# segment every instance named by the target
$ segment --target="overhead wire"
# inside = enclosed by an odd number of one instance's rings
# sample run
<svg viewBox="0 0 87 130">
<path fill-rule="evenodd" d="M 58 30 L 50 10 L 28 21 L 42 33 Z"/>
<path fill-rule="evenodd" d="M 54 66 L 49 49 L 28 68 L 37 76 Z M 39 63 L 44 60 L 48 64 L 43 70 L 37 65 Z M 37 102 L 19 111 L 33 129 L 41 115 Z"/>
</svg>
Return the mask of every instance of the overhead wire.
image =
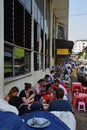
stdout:
<svg viewBox="0 0 87 130">
<path fill-rule="evenodd" d="M 83 15 L 87 15 L 87 13 L 81 13 L 79 14 L 69 15 L 69 17 L 78 16 Z"/>
<path fill-rule="evenodd" d="M 62 19 L 65 19 L 69 17 L 70 19 L 70 17 L 74 17 L 78 16 L 87 15 L 87 13 L 77 13 L 79 14 L 68 15 L 70 16 L 64 15 L 58 18 Z"/>
</svg>

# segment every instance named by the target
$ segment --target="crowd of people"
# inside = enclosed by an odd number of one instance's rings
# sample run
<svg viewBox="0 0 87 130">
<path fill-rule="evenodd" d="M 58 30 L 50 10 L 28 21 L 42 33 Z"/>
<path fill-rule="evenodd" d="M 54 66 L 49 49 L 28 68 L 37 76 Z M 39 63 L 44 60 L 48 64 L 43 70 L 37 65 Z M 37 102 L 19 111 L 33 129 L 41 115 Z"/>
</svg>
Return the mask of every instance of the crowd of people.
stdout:
<svg viewBox="0 0 87 130">
<path fill-rule="evenodd" d="M 52 70 L 51 69 L 50 74 L 46 74 L 43 78 L 38 80 L 35 86 L 34 86 L 30 83 L 25 82 L 24 85 L 24 89 L 20 91 L 19 91 L 18 87 L 15 86 L 11 88 L 11 89 L 8 93 L 4 99 L 4 101 L 8 102 L 8 104 L 14 106 L 18 111 L 18 116 L 24 115 L 24 114 L 39 110 L 40 111 L 45 111 L 43 110 L 49 111 L 47 112 L 54 111 L 67 111 L 72 112 L 72 106 L 69 97 L 69 91 L 68 84 L 71 84 L 71 78 L 72 68 L 70 64 L 69 64 L 64 67 L 65 68 L 58 66 L 58 68 L 54 70 Z M 47 100 L 43 98 L 47 93 L 48 95 L 53 97 L 53 100 L 45 101 Z M 46 109 L 44 108 L 44 104 L 48 104 L 48 107 Z"/>
<path fill-rule="evenodd" d="M 48 104 L 48 110 L 50 110 L 50 106 L 52 102 L 55 102 L 53 106 L 55 111 L 55 108 L 61 111 L 63 110 L 62 109 L 59 109 L 59 105 L 56 107 L 55 107 L 58 101 L 60 100 L 64 100 L 65 104 L 66 104 L 63 108 L 64 111 L 65 109 L 66 111 L 67 103 L 66 103 L 67 101 L 70 105 L 69 96 L 69 91 L 68 84 L 72 83 L 71 82 L 71 75 L 72 69 L 70 64 L 66 64 L 64 68 L 59 66 L 54 70 L 50 70 L 50 74 L 46 74 L 43 78 L 38 80 L 35 86 L 34 86 L 30 83 L 24 83 L 24 89 L 20 91 L 20 94 L 19 91 L 18 87 L 15 86 L 11 88 L 11 89 L 8 93 L 4 99 L 6 101 L 11 105 L 15 106 L 18 109 L 19 115 L 23 115 L 24 114 L 32 111 L 32 106 L 34 105 L 35 108 L 35 103 L 40 102 L 38 103 L 43 105 L 43 101 L 42 100 L 44 100 L 44 102 Z M 50 93 L 54 98 L 54 100 L 52 101 L 47 102 L 43 97 L 43 96 L 48 93 Z M 70 108 L 68 110 L 71 111 Z M 59 91 L 60 93 L 57 92 Z M 61 98 L 58 98 L 59 97 Z M 37 104 L 36 105 L 37 107 Z"/>
</svg>

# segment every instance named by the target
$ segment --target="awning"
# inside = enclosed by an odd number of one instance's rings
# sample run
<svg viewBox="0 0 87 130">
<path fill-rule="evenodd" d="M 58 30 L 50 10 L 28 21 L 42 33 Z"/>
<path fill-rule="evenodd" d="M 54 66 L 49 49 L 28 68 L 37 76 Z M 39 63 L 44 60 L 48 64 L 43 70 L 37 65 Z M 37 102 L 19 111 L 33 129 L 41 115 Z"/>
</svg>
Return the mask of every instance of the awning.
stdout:
<svg viewBox="0 0 87 130">
<path fill-rule="evenodd" d="M 73 46 L 74 45 L 74 42 L 73 41 L 68 41 L 68 40 L 55 39 L 55 48 L 56 48 L 56 51 L 60 51 L 61 53 L 64 53 L 65 55 L 67 55 L 67 53 L 71 53 L 72 52 Z M 65 53 L 66 53 L 66 54 Z"/>
</svg>

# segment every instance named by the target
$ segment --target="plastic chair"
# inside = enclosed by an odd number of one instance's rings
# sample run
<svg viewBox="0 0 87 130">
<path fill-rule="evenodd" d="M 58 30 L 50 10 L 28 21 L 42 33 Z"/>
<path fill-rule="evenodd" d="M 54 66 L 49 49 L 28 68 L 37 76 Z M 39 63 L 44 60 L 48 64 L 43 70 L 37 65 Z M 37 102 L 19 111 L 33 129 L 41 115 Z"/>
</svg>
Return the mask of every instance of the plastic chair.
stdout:
<svg viewBox="0 0 87 130">
<path fill-rule="evenodd" d="M 82 89 L 84 94 L 85 92 L 87 95 L 87 87 L 83 87 Z"/>
<path fill-rule="evenodd" d="M 77 91 L 82 92 L 82 84 L 79 82 L 73 82 L 72 85 L 72 93 L 75 93 Z"/>
<path fill-rule="evenodd" d="M 85 112 L 86 112 L 86 108 L 85 103 L 84 101 L 79 101 L 78 104 L 78 111 L 83 110 Z"/>
<path fill-rule="evenodd" d="M 80 91 L 80 86 L 75 86 L 73 92 L 74 93 L 78 91 L 79 93 Z"/>
</svg>

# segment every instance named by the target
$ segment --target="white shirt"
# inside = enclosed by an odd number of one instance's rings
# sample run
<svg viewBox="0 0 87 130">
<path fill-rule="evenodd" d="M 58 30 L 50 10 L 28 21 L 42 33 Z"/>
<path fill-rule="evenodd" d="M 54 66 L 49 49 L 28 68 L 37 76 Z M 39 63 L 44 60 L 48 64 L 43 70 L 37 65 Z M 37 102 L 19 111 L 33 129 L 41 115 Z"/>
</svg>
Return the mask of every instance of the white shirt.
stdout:
<svg viewBox="0 0 87 130">
<path fill-rule="evenodd" d="M 16 107 L 11 105 L 6 101 L 2 99 L 0 99 L 0 110 L 6 112 L 7 111 L 12 112 L 18 115 L 19 113 Z"/>
<path fill-rule="evenodd" d="M 50 76 L 50 81 L 54 82 L 55 78 L 54 79 L 54 74 L 49 74 Z"/>
<path fill-rule="evenodd" d="M 62 88 L 64 91 L 64 95 L 67 95 L 67 92 L 65 88 L 60 84 L 59 83 L 59 88 Z"/>
<path fill-rule="evenodd" d="M 40 86 L 38 82 L 35 87 L 34 85 L 34 89 L 35 89 L 37 93 L 40 93 Z"/>
</svg>

